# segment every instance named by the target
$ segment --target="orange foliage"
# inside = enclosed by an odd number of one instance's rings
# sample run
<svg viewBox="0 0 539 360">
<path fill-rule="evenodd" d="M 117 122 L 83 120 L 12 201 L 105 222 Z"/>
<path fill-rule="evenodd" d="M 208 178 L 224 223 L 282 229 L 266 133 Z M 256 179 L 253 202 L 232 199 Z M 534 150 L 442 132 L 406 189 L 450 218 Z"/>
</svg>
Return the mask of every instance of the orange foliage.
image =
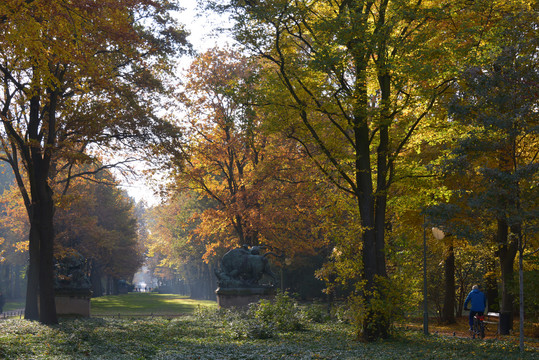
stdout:
<svg viewBox="0 0 539 360">
<path fill-rule="evenodd" d="M 192 239 L 204 240 L 205 248 L 204 259 L 208 260 L 227 249 L 245 244 L 252 245 L 263 245 L 285 252 L 289 258 L 298 253 L 308 253 L 323 245 L 323 239 L 313 231 L 319 221 L 315 211 L 322 201 L 317 195 L 319 186 L 310 177 L 305 157 L 294 142 L 279 135 L 266 134 L 262 127 L 263 114 L 252 104 L 256 102 L 256 89 L 258 81 L 258 64 L 230 50 L 213 49 L 203 54 L 194 62 L 189 70 L 185 90 L 179 95 L 188 110 L 188 123 L 185 132 L 189 138 L 185 151 L 186 163 L 182 169 L 177 169 L 175 180 L 176 191 L 181 192 L 189 189 L 211 204 L 199 213 L 194 213 L 190 219 L 198 222 L 193 230 L 196 234 Z"/>
</svg>

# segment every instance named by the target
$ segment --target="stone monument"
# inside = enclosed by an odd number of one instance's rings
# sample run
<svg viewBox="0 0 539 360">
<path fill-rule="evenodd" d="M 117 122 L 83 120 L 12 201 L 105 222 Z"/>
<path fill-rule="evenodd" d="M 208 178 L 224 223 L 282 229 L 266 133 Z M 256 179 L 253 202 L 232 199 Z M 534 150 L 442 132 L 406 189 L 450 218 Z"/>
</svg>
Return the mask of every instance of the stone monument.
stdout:
<svg viewBox="0 0 539 360">
<path fill-rule="evenodd" d="M 70 315 L 86 317 L 90 317 L 91 283 L 89 279 L 86 260 L 82 255 L 77 252 L 73 251 L 61 257 L 56 258 L 55 271 L 56 269 L 55 286 L 55 295 L 56 311 L 58 315 Z"/>
<path fill-rule="evenodd" d="M 260 256 L 260 247 L 256 246 L 250 247 L 244 244 L 242 247 L 233 249 L 226 253 L 221 260 L 220 269 L 215 271 L 218 281 L 219 288 L 216 291 L 218 305 L 223 308 L 238 307 L 244 307 L 251 303 L 256 302 L 262 299 L 273 299 L 275 292 L 274 283 L 276 279 L 275 274 L 271 271 L 269 262 L 266 256 L 271 255 L 278 256 L 270 251 Z M 264 275 L 268 275 L 271 279 L 271 284 L 258 284 Z"/>
</svg>

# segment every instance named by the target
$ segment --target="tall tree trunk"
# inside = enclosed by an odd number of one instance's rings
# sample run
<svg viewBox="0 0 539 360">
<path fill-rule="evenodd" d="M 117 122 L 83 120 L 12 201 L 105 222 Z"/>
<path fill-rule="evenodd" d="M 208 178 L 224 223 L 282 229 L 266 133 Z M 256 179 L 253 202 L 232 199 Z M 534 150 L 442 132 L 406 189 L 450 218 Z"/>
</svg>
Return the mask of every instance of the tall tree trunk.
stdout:
<svg viewBox="0 0 539 360">
<path fill-rule="evenodd" d="M 99 297 L 103 296 L 102 274 L 101 269 L 99 265 L 95 259 L 91 259 L 91 263 L 90 280 L 91 282 L 93 297 Z"/>
<path fill-rule="evenodd" d="M 391 77 L 386 68 L 382 66 L 379 70 L 378 80 L 381 92 L 381 101 L 382 107 L 380 115 L 381 116 L 379 129 L 380 137 L 380 142 L 377 149 L 377 170 L 375 202 L 375 222 L 376 242 L 377 264 L 377 275 L 387 278 L 385 255 L 385 236 L 386 218 L 387 196 L 389 165 L 388 161 L 389 155 L 389 125 L 391 122 L 390 98 L 391 92 Z M 385 56 L 380 58 L 382 62 Z"/>
<path fill-rule="evenodd" d="M 384 246 L 384 235 L 386 195 L 385 180 L 387 172 L 387 156 L 388 134 L 382 128 L 380 136 L 380 145 L 378 149 L 378 166 L 380 166 L 377 181 L 377 194 L 374 193 L 373 182 L 373 173 L 370 157 L 370 132 L 367 113 L 368 105 L 366 70 L 368 61 L 363 46 L 366 40 L 361 38 L 366 25 L 361 11 L 369 11 L 353 3 L 351 10 L 360 20 L 353 25 L 360 37 L 355 39 L 349 45 L 355 61 L 356 82 L 354 88 L 355 101 L 353 114 L 356 152 L 356 163 L 355 167 L 356 175 L 357 196 L 362 228 L 363 254 L 363 277 L 365 281 L 365 288 L 362 293 L 366 312 L 363 318 L 363 338 L 369 342 L 381 338 L 387 338 L 389 334 L 388 316 L 372 306 L 372 300 L 383 298 L 383 290 L 377 280 L 377 276 L 386 277 Z M 385 88 L 384 96 L 389 96 L 389 88 Z M 382 83 L 389 86 L 389 83 Z"/>
<path fill-rule="evenodd" d="M 31 320 L 38 320 L 45 324 L 54 324 L 58 323 L 54 297 L 54 229 L 53 225 L 54 209 L 52 190 L 49 186 L 47 180 L 48 176 L 35 171 L 30 178 L 33 203 L 30 209 L 29 262 L 28 272 L 27 295 L 25 310 L 25 318 Z"/>
<path fill-rule="evenodd" d="M 54 292 L 54 230 L 53 226 L 54 206 L 52 196 L 52 191 L 47 182 L 48 175 L 44 174 L 39 174 L 36 178 L 36 188 L 33 198 L 39 200 L 35 207 L 34 220 L 39 239 L 39 257 L 38 266 L 39 272 L 38 276 L 39 286 L 39 321 L 44 324 L 54 324 L 58 323 L 56 311 Z"/>
<path fill-rule="evenodd" d="M 362 236 L 363 246 L 363 277 L 365 281 L 365 288 L 363 291 L 363 298 L 366 312 L 364 316 L 363 331 L 362 337 L 369 342 L 381 338 L 387 338 L 389 334 L 389 325 L 387 319 L 387 314 L 383 314 L 379 309 L 375 309 L 371 304 L 374 299 L 380 300 L 383 296 L 383 292 L 381 286 L 377 281 L 378 276 L 385 277 L 385 254 L 383 254 L 383 233 L 382 234 L 381 245 L 377 243 L 381 240 L 377 235 L 376 218 L 377 213 L 375 207 L 372 183 L 372 171 L 370 167 L 368 133 L 368 127 L 365 121 L 357 127 L 356 139 L 359 148 L 357 156 L 357 183 L 359 184 L 360 194 L 358 194 L 358 202 L 363 232 Z"/>
<path fill-rule="evenodd" d="M 57 95 L 55 91 L 48 91 L 48 101 L 47 114 L 43 116 L 48 120 L 42 123 L 40 117 L 39 101 L 32 97 L 29 129 L 31 166 L 29 170 L 29 179 L 33 204 L 33 219 L 35 223 L 30 226 L 35 226 L 39 244 L 39 264 L 38 268 L 39 290 L 39 322 L 46 324 L 54 324 L 58 323 L 55 304 L 54 293 L 54 226 L 53 222 L 54 212 L 53 192 L 48 183 L 51 166 L 51 147 L 55 145 L 56 107 Z M 47 124 L 47 128 L 44 132 L 39 126 L 43 127 Z M 41 145 L 42 140 L 46 143 Z"/>
<path fill-rule="evenodd" d="M 53 217 L 54 211 L 52 199 L 52 195 L 48 195 L 49 199 L 45 201 L 43 208 L 43 222 L 41 226 L 40 247 L 39 277 L 40 313 L 39 321 L 44 324 L 54 324 L 58 323 L 55 304 L 54 283 L 54 240 Z M 47 184 L 47 190 L 52 194 Z"/>
<path fill-rule="evenodd" d="M 453 245 L 452 243 L 448 246 L 447 255 L 444 260 L 444 301 L 442 311 L 442 322 L 448 324 L 452 324 L 456 322 L 455 317 L 455 257 Z"/>
<path fill-rule="evenodd" d="M 500 308 L 498 296 L 499 296 L 498 289 L 498 285 L 496 273 L 496 266 L 495 259 L 488 258 L 486 266 L 487 266 L 487 275 L 485 275 L 485 284 L 488 307 L 488 310 L 492 312 L 500 312 Z"/>
<path fill-rule="evenodd" d="M 502 284 L 502 296 L 500 318 L 500 333 L 503 335 L 508 335 L 513 326 L 513 309 L 514 295 L 511 290 L 514 278 L 514 262 L 518 248 L 518 241 L 509 239 L 509 228 L 505 219 L 498 219 L 497 226 L 498 226 L 497 239 L 499 246 L 498 254 L 500 260 Z"/>
<path fill-rule="evenodd" d="M 39 279 L 38 275 L 39 265 L 39 239 L 37 227 L 38 220 L 33 218 L 35 213 L 36 213 L 35 204 L 33 204 L 30 211 L 29 217 L 30 221 L 29 242 L 29 260 L 27 274 L 27 285 L 25 311 L 25 319 L 30 320 L 39 320 L 38 299 Z"/>
</svg>

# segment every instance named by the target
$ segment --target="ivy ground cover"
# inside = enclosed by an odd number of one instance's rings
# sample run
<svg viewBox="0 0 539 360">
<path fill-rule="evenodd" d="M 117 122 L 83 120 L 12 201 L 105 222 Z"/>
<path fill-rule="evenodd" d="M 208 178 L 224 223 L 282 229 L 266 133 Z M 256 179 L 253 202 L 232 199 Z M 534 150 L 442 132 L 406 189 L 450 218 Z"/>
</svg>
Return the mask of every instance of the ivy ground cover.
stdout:
<svg viewBox="0 0 539 360">
<path fill-rule="evenodd" d="M 0 322 L 0 358 L 11 359 L 403 359 L 539 359 L 537 350 L 529 349 L 521 355 L 516 345 L 499 340 L 475 341 L 468 339 L 432 335 L 425 338 L 419 331 L 397 331 L 392 339 L 368 344 L 356 341 L 351 325 L 329 321 L 322 324 L 310 323 L 302 331 L 290 332 L 280 332 L 277 336 L 267 339 L 236 338 L 228 329 L 229 324 L 214 317 L 208 318 L 192 315 L 178 318 L 130 319 L 99 318 L 62 320 L 58 326 L 47 326 L 23 320 L 8 320 Z"/>
</svg>

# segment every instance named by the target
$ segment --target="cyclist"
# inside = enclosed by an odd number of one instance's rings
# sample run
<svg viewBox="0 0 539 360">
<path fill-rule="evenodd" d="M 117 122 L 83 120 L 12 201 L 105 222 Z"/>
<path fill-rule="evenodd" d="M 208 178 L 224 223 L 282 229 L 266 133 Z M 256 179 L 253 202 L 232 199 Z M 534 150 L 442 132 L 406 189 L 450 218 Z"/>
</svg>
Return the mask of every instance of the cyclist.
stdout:
<svg viewBox="0 0 539 360">
<path fill-rule="evenodd" d="M 471 306 L 469 316 L 469 321 L 470 331 L 474 330 L 473 329 L 473 321 L 475 315 L 483 315 L 486 307 L 486 297 L 483 292 L 480 291 L 478 285 L 473 285 L 472 290 L 467 296 L 464 304 L 464 308 L 467 309 L 467 304 L 471 301 Z"/>
</svg>

